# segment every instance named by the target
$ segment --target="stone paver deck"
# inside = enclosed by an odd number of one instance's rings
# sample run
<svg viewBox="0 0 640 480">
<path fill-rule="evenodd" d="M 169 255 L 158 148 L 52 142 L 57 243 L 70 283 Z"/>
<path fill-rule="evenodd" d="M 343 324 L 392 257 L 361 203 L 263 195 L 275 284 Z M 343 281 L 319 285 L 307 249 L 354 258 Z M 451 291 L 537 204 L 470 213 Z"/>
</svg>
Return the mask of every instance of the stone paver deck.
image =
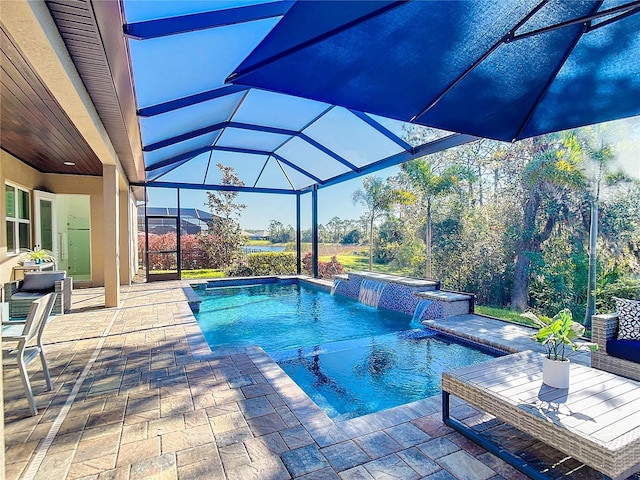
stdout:
<svg viewBox="0 0 640 480">
<path fill-rule="evenodd" d="M 521 479 L 525 477 L 488 452 L 447 427 L 441 421 L 440 397 L 433 397 L 382 412 L 334 424 L 259 347 L 210 352 L 190 311 L 180 281 L 122 287 L 122 308 L 104 308 L 102 289 L 74 290 L 72 313 L 57 317 L 46 327 L 45 348 L 54 385 L 52 393 L 45 390 L 42 373 L 34 369 L 32 381 L 40 415 L 31 417 L 15 371 L 4 372 L 6 467 L 6 479 L 239 479 L 387 479 Z M 599 474 L 459 401 L 451 413 L 518 452 L 555 478 L 596 479 Z"/>
</svg>

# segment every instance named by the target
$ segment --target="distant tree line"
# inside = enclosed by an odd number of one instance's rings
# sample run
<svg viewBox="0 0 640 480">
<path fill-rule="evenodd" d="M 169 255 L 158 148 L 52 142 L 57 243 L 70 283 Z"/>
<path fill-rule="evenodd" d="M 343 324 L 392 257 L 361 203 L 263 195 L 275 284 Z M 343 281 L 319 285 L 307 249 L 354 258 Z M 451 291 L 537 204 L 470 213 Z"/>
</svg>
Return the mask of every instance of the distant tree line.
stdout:
<svg viewBox="0 0 640 480">
<path fill-rule="evenodd" d="M 324 243 L 358 244 L 362 240 L 364 228 L 361 221 L 351 220 L 343 220 L 338 217 L 333 217 L 326 225 L 318 224 L 318 234 L 319 242 Z M 286 243 L 295 241 L 296 237 L 296 232 L 294 227 L 290 225 L 286 225 L 276 220 L 271 220 L 268 228 L 270 243 Z M 301 231 L 301 242 L 311 242 L 312 238 L 312 229 L 307 229 Z"/>
<path fill-rule="evenodd" d="M 588 294 L 590 213 L 593 205 L 599 205 L 596 275 L 594 285 L 598 312 L 612 310 L 612 295 L 637 298 L 640 273 L 640 182 L 627 175 L 617 167 L 615 147 L 604 141 L 607 126 L 596 126 L 510 143 L 482 140 L 403 164 L 399 174 L 389 178 L 365 177 L 362 188 L 354 193 L 353 200 L 365 205 L 371 260 L 405 274 L 440 279 L 447 288 L 475 293 L 481 304 L 512 307 L 520 312 L 531 307 L 549 316 L 566 307 L 572 310 L 575 318 L 584 318 Z M 415 126 L 405 136 L 419 144 L 432 132 Z M 637 122 L 628 127 L 627 135 L 638 137 L 640 128 Z"/>
</svg>

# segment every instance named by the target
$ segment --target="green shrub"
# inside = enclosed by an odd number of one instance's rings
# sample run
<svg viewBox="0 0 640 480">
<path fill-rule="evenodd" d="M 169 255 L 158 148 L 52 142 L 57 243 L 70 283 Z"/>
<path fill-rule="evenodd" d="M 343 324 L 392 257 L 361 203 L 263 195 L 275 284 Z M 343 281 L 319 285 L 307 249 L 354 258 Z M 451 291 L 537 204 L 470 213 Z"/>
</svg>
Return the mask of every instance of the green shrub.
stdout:
<svg viewBox="0 0 640 480">
<path fill-rule="evenodd" d="M 229 277 L 242 277 L 253 276 L 253 271 L 248 266 L 241 264 L 234 264 L 225 271 L 226 275 Z"/>
<path fill-rule="evenodd" d="M 297 270 L 296 267 L 296 254 L 288 252 L 261 252 L 247 255 L 247 266 L 256 276 L 269 275 L 282 275 L 295 274 Z"/>
<path fill-rule="evenodd" d="M 613 312 L 615 311 L 615 302 L 614 297 L 633 299 L 640 298 L 640 281 L 627 277 L 625 277 L 604 285 L 597 287 L 596 294 L 596 299 L 597 313 L 601 314 Z"/>
</svg>

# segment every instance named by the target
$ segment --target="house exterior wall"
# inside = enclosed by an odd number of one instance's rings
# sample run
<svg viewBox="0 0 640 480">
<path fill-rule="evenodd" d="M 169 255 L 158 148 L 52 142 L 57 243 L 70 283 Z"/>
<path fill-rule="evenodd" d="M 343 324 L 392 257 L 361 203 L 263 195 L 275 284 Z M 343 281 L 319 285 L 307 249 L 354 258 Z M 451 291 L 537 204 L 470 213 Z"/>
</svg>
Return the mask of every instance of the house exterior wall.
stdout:
<svg viewBox="0 0 640 480">
<path fill-rule="evenodd" d="M 0 150 L 0 217 L 2 220 L 0 223 L 0 283 L 4 283 L 10 280 L 13 271 L 13 267 L 17 265 L 19 261 L 18 256 L 12 255 L 7 255 L 6 207 L 6 193 L 5 182 L 10 182 L 18 185 L 28 190 L 32 190 L 37 185 L 41 178 L 41 174 L 18 160 L 3 150 Z"/>
<path fill-rule="evenodd" d="M 105 167 L 116 168 L 116 191 L 121 201 L 128 205 L 129 185 L 120 161 L 59 33 L 44 2 L 15 1 L 3 4 L 2 24 L 34 71 Z M 39 181 L 42 187 L 54 193 L 77 194 L 89 194 L 91 198 L 92 232 L 91 237 L 92 259 L 92 284 L 104 285 L 106 294 L 111 295 L 120 287 L 115 274 L 105 278 L 104 270 L 112 270 L 115 264 L 118 270 L 124 268 L 126 274 L 121 277 L 129 280 L 132 276 L 128 254 L 125 262 L 121 262 L 117 255 L 106 254 L 105 235 L 105 204 L 109 206 L 109 213 L 113 213 L 112 206 L 118 210 L 118 228 L 121 235 L 129 235 L 129 215 L 122 215 L 120 203 L 115 203 L 112 198 L 104 198 L 104 176 L 93 177 L 72 175 L 45 175 L 21 165 L 16 167 L 15 158 L 11 157 L 11 176 L 20 177 L 29 189 Z M 13 266 L 4 266 L 7 251 L 5 246 L 4 258 L 0 249 L 0 279 L 7 279 L 6 272 Z M 2 241 L 6 243 L 6 231 Z M 123 242 L 117 239 L 118 247 Z M 126 238 L 127 245 L 133 243 Z M 14 170 L 14 167 L 27 173 Z"/>
<path fill-rule="evenodd" d="M 89 196 L 91 216 L 91 282 L 92 286 L 104 286 L 104 227 L 103 223 L 104 211 L 104 201 L 102 193 L 102 177 L 97 177 L 70 175 L 60 175 L 46 174 L 44 183 L 46 190 L 56 194 L 79 194 Z"/>
<path fill-rule="evenodd" d="M 20 261 L 19 256 L 7 254 L 6 235 L 5 182 L 14 183 L 30 191 L 37 190 L 47 191 L 56 194 L 80 194 L 89 196 L 91 212 L 91 286 L 104 286 L 104 265 L 105 261 L 104 226 L 104 204 L 102 184 L 102 177 L 79 176 L 74 175 L 43 174 L 33 169 L 6 152 L 0 149 L 0 187 L 1 191 L 0 202 L 0 262 L 0 282 L 4 283 L 11 279 L 13 267 Z M 133 273 L 129 262 L 131 243 L 128 237 L 130 219 L 128 195 L 124 194 L 125 201 L 121 203 L 122 214 L 120 215 L 121 251 L 128 252 L 120 262 L 122 278 L 128 283 Z M 31 217 L 33 220 L 33 196 L 31 206 L 32 208 Z M 34 238 L 34 224 L 32 223 L 32 238 Z"/>
</svg>

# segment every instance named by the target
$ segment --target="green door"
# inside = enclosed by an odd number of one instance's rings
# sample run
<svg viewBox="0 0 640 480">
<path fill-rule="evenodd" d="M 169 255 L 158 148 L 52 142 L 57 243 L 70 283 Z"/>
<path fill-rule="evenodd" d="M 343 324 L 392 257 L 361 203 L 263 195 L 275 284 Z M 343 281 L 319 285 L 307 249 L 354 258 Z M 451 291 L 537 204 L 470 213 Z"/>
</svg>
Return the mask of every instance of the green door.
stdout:
<svg viewBox="0 0 640 480">
<path fill-rule="evenodd" d="M 53 208 L 53 202 L 49 200 L 40 199 L 39 205 L 40 211 L 40 222 L 39 226 L 40 230 L 40 248 L 45 249 L 50 251 L 54 251 Z"/>
</svg>

